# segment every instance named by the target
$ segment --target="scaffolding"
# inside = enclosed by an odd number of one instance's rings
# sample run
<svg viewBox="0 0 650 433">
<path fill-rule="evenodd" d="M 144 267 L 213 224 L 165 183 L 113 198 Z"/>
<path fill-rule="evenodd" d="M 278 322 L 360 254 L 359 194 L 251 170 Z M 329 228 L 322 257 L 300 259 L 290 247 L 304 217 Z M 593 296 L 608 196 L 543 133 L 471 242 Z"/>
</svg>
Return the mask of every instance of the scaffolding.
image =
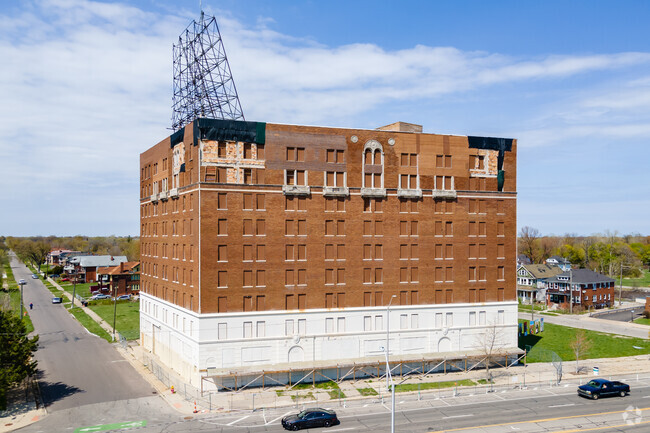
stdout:
<svg viewBox="0 0 650 433">
<path fill-rule="evenodd" d="M 317 382 L 332 381 L 340 384 L 344 380 L 356 381 L 360 380 L 385 378 L 387 372 L 385 357 L 377 356 L 346 360 L 340 360 L 334 364 L 330 361 L 300 362 L 280 364 L 273 366 L 245 367 L 237 370 L 209 368 L 201 371 L 201 396 L 205 391 L 204 384 L 223 391 L 240 392 L 253 387 L 265 389 L 274 386 L 286 386 L 289 390 L 302 383 L 311 383 L 314 387 Z M 526 352 L 517 348 L 487 355 L 478 351 L 468 351 L 462 354 L 446 353 L 427 354 L 417 356 L 395 356 L 389 362 L 390 375 L 401 378 L 399 384 L 413 377 L 419 378 L 434 373 L 468 372 L 485 366 L 487 360 L 491 367 L 508 369 L 525 358 Z"/>
<path fill-rule="evenodd" d="M 234 120 L 245 120 L 216 19 L 212 16 L 205 16 L 202 10 L 199 21 L 193 21 L 179 37 L 178 43 L 173 45 L 173 73 L 172 130 L 177 131 L 195 119 L 201 117 Z"/>
</svg>

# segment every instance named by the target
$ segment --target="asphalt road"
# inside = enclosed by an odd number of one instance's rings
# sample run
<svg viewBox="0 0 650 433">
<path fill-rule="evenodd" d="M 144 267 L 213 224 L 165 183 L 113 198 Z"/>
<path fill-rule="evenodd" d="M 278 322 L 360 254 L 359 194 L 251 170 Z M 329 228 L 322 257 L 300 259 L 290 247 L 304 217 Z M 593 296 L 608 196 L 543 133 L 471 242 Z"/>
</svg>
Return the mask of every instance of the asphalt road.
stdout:
<svg viewBox="0 0 650 433">
<path fill-rule="evenodd" d="M 156 392 L 109 343 L 88 332 L 68 313 L 66 304 L 51 304 L 52 295 L 41 280 L 31 278 L 31 272 L 12 255 L 11 264 L 16 280 L 24 279 L 27 283 L 24 287 L 24 304 L 28 309 L 31 302 L 35 306 L 29 313 L 39 338 L 39 347 L 35 356 L 38 362 L 40 390 L 48 413 L 98 403 L 103 403 L 151 396 Z"/>
<path fill-rule="evenodd" d="M 642 317 L 645 307 L 641 306 L 636 308 L 628 310 L 628 309 L 621 311 L 613 311 L 602 314 L 595 315 L 591 317 L 607 320 L 611 320 L 625 322 L 630 322 L 638 318 Z"/>
</svg>

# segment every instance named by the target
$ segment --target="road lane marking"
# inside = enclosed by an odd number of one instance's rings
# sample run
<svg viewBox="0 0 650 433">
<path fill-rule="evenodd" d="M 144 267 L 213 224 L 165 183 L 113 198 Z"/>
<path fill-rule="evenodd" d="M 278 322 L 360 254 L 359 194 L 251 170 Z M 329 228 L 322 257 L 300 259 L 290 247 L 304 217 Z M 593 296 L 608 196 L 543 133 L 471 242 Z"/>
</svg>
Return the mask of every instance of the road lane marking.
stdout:
<svg viewBox="0 0 650 433">
<path fill-rule="evenodd" d="M 351 430 L 357 429 L 355 427 L 351 427 L 349 428 L 345 428 L 333 430 L 328 430 L 328 432 L 337 432 Z"/>
<path fill-rule="evenodd" d="M 607 429 L 611 429 L 623 427 L 637 426 L 637 425 L 650 423 L 650 421 L 643 421 L 633 424 L 627 424 L 629 423 L 624 424 L 609 426 L 605 426 L 590 428 L 583 428 L 568 430 L 557 431 L 553 433 L 574 433 L 578 432 L 591 431 Z"/>
<path fill-rule="evenodd" d="M 574 403 L 567 403 L 569 404 L 552 405 L 548 406 L 548 408 L 565 407 L 569 406 L 573 406 L 576 404 Z"/>
<path fill-rule="evenodd" d="M 462 415 L 457 415 L 444 417 L 441 419 L 448 419 L 457 418 L 470 417 L 474 415 L 472 414 L 464 414 Z"/>
<path fill-rule="evenodd" d="M 290 411 L 266 423 L 265 425 L 267 425 L 271 424 L 292 413 L 291 411 Z"/>
<path fill-rule="evenodd" d="M 227 426 L 231 426 L 238 422 L 242 421 L 249 417 L 251 415 L 246 415 L 248 416 L 245 416 L 234 421 L 231 421 L 233 422 L 227 424 Z"/>
<path fill-rule="evenodd" d="M 430 433 L 443 433 L 476 429 L 483 429 L 492 427 L 507 426 L 545 422 L 579 418 L 585 418 L 597 416 L 625 413 L 627 410 L 621 410 L 619 411 L 603 412 L 599 413 L 579 415 L 532 420 L 514 422 L 502 423 L 469 427 L 433 431 L 428 432 Z M 650 410 L 650 407 L 649 407 L 639 409 L 637 410 L 644 411 Z M 567 431 L 565 432 L 555 432 L 558 433 L 568 433 L 572 431 Z M 580 430 L 572 430 L 575 431 L 582 431 Z M 610 426 L 609 428 L 614 428 Z"/>
</svg>

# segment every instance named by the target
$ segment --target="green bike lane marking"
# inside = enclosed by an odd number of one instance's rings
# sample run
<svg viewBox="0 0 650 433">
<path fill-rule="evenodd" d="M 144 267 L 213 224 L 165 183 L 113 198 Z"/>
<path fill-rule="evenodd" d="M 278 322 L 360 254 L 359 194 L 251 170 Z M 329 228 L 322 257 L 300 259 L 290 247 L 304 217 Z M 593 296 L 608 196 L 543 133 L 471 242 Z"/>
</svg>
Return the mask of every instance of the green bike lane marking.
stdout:
<svg viewBox="0 0 650 433">
<path fill-rule="evenodd" d="M 103 431 L 122 429 L 128 428 L 143 427 L 147 426 L 147 420 L 142 421 L 124 422 L 85 427 L 78 428 L 74 430 L 74 433 L 96 432 Z"/>
</svg>

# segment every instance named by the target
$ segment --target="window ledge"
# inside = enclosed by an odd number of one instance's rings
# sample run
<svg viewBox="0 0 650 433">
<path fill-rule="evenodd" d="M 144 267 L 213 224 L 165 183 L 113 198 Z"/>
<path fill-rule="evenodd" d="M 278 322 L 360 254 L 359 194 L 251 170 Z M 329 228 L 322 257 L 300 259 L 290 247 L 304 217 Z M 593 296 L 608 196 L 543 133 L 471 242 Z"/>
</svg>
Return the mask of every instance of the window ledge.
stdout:
<svg viewBox="0 0 650 433">
<path fill-rule="evenodd" d="M 323 189 L 323 195 L 326 196 L 345 197 L 349 196 L 349 188 L 347 187 L 338 187 L 324 186 Z"/>
<path fill-rule="evenodd" d="M 371 197 L 382 198 L 386 197 L 386 189 L 384 188 L 361 188 L 361 195 L 364 197 Z"/>
<path fill-rule="evenodd" d="M 420 189 L 401 189 L 401 188 L 396 191 L 399 198 L 421 198 L 422 196 L 422 190 Z"/>
<path fill-rule="evenodd" d="M 432 197 L 435 198 L 446 198 L 453 199 L 457 198 L 457 192 L 454 190 L 439 190 L 437 189 L 432 191 Z"/>
<path fill-rule="evenodd" d="M 310 195 L 310 186 L 306 185 L 283 185 L 283 191 L 284 195 L 289 195 L 306 196 Z"/>
</svg>

